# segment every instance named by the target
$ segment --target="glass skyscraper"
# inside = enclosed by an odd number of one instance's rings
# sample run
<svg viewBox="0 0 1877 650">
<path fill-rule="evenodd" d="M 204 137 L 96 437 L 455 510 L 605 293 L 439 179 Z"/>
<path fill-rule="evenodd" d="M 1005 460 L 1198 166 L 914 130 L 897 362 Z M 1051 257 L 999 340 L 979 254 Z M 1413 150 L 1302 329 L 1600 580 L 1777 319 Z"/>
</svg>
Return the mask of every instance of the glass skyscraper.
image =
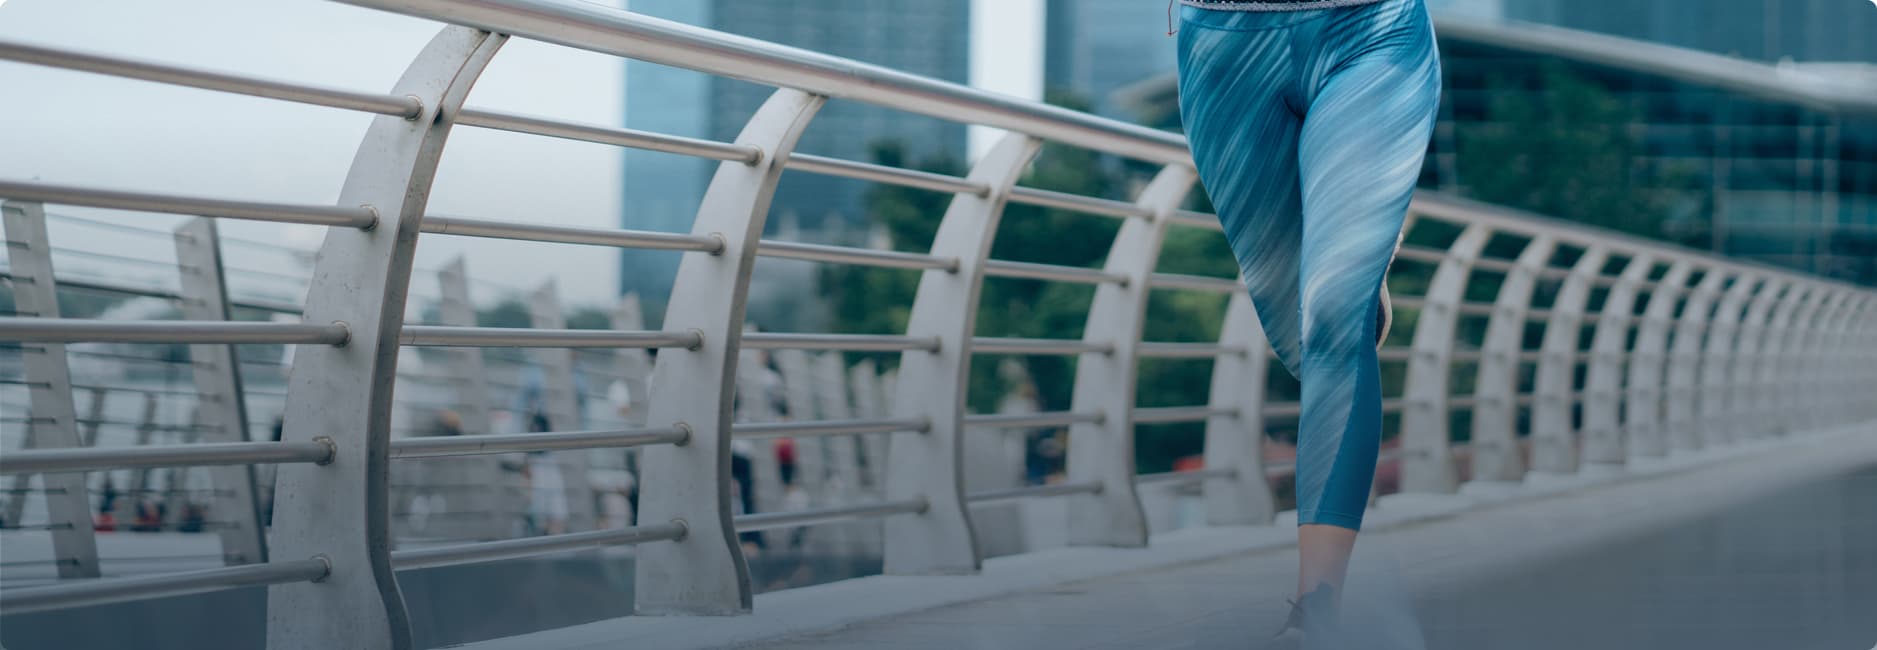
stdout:
<svg viewBox="0 0 1877 650">
<path fill-rule="evenodd" d="M 1095 113 L 1122 119 L 1131 118 L 1112 97 L 1114 91 L 1175 69 L 1175 39 L 1167 35 L 1168 13 L 1164 3 L 1138 0 L 1049 0 L 1047 7 L 1045 50 L 1045 86 L 1049 92 L 1066 92 L 1089 102 Z"/>
<path fill-rule="evenodd" d="M 967 78 L 969 59 L 969 2 L 960 0 L 631 0 L 629 11 L 962 83 Z M 627 128 L 724 141 L 733 140 L 773 88 L 637 61 L 627 62 Z M 941 120 L 835 99 L 821 110 L 796 147 L 798 152 L 867 161 L 874 143 L 898 140 L 915 159 L 945 156 L 962 161 L 965 155 L 965 126 Z M 672 155 L 634 150 L 625 154 L 624 228 L 687 233 L 716 163 Z M 810 231 L 863 222 L 865 183 L 805 174 L 787 174 L 773 202 L 771 223 L 795 223 Z M 621 291 L 635 291 L 661 303 L 675 276 L 677 254 L 635 253 L 622 257 Z"/>
<path fill-rule="evenodd" d="M 1768 62 L 1790 59 L 1800 61 L 1859 61 L 1877 63 L 1877 8 L 1868 0 L 1503 0 L 1505 18 L 1608 34 Z"/>
</svg>

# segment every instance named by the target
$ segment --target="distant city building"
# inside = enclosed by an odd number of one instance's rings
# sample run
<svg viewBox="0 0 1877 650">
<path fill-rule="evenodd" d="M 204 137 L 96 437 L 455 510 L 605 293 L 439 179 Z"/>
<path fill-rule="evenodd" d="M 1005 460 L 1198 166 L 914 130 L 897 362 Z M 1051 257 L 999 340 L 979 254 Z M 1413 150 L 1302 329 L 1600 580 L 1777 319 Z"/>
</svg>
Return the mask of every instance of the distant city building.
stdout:
<svg viewBox="0 0 1877 650">
<path fill-rule="evenodd" d="M 1506 18 L 1627 37 L 1688 48 L 1770 62 L 1788 58 L 1799 61 L 1859 61 L 1877 63 L 1877 9 L 1867 0 L 1502 0 Z"/>
<path fill-rule="evenodd" d="M 1649 208 L 1649 217 L 1664 220 L 1660 231 L 1641 234 L 1675 240 L 1724 254 L 1877 286 L 1877 107 L 1877 65 L 1862 63 L 1776 63 L 1731 59 L 1692 49 L 1668 49 L 1635 40 L 1604 39 L 1511 23 L 1470 20 L 1494 11 L 1487 3 L 1453 0 L 1438 16 L 1444 75 L 1442 105 L 1421 185 L 1468 195 L 1479 181 L 1465 170 L 1490 175 L 1514 163 L 1519 152 L 1469 153 L 1467 136 L 1500 134 L 1500 142 L 1517 144 L 1521 130 L 1544 131 L 1570 121 L 1576 112 L 1621 122 L 1587 126 L 1586 134 L 1618 132 L 1602 155 L 1619 155 L 1617 182 L 1666 202 Z M 1762 4 L 1758 2 L 1558 2 L 1541 18 L 1569 23 L 1595 14 L 1580 7 L 1634 10 L 1635 22 L 1604 25 L 1649 32 L 1656 6 L 1682 6 L 1679 18 L 1700 25 L 1735 25 L 1711 7 Z M 1175 81 L 1170 73 L 1126 90 L 1127 109 L 1145 124 L 1166 128 L 1179 128 Z M 1739 31 L 1683 32 L 1664 26 L 1665 40 L 1705 34 L 1738 36 L 1737 46 L 1703 48 L 1734 51 L 1759 42 L 1760 53 L 1802 53 L 1817 58 L 1847 57 L 1855 47 L 1877 46 L 1877 38 L 1866 37 L 1835 51 L 1830 43 L 1807 45 Z M 1780 6 L 1840 6 L 1839 22 L 1870 21 L 1877 13 L 1869 2 L 1816 3 L 1780 0 Z M 1537 0 L 1506 0 L 1507 18 L 1532 17 Z M 1750 81 L 1734 84 L 1700 72 L 1716 68 L 1741 73 Z M 1552 104 L 1559 92 L 1574 93 L 1584 105 Z M 1554 152 L 1534 152 L 1528 164 L 1572 164 L 1543 157 Z M 1839 100 L 1819 100 L 1819 89 L 1829 87 Z M 1481 155 L 1507 155 L 1505 160 L 1478 160 Z M 1877 34 L 1877 26 L 1866 26 L 1861 34 Z M 1757 23 L 1757 15 L 1737 22 Z"/>
<path fill-rule="evenodd" d="M 631 0 L 628 8 L 634 12 L 961 83 L 967 78 L 969 58 L 969 2 L 958 0 Z M 627 128 L 724 141 L 733 140 L 753 113 L 772 92 L 771 88 L 638 61 L 627 61 Z M 798 152 L 865 161 L 874 142 L 899 139 L 914 158 L 942 156 L 965 159 L 965 126 L 837 98 L 823 107 L 796 147 Z M 716 163 L 654 152 L 628 151 L 624 167 L 624 228 L 687 233 Z M 792 172 L 783 179 L 773 203 L 771 225 L 793 221 L 809 232 L 861 223 L 866 183 Z M 638 292 L 661 304 L 675 277 L 678 255 L 636 252 L 622 256 L 621 290 Z"/>
<path fill-rule="evenodd" d="M 1094 112 L 1111 117 L 1132 119 L 1111 96 L 1116 90 L 1173 70 L 1175 66 L 1175 39 L 1167 35 L 1168 13 L 1164 3 L 1138 0 L 1049 0 L 1047 7 L 1045 47 L 1045 89 L 1050 92 L 1067 92 L 1091 102 Z M 1175 6 L 1173 20 L 1177 27 L 1177 10 Z"/>
</svg>

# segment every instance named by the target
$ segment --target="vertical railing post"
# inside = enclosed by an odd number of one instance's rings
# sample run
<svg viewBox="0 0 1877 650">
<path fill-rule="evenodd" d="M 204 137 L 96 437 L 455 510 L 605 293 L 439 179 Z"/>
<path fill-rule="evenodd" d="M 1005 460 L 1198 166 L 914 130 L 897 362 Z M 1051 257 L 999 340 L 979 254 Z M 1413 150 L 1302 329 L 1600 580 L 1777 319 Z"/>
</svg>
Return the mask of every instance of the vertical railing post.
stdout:
<svg viewBox="0 0 1877 650">
<path fill-rule="evenodd" d="M 423 105 L 415 119 L 381 115 L 371 122 L 340 193 L 339 205 L 371 207 L 380 218 L 372 228 L 329 228 L 310 285 L 303 319 L 314 324 L 345 323 L 352 335 L 344 345 L 302 346 L 296 349 L 285 408 L 284 441 L 304 443 L 329 440 L 336 453 L 327 464 L 286 464 L 279 467 L 270 552 L 274 559 L 322 559 L 331 569 L 322 581 L 269 586 L 267 648 L 347 649 L 409 648 L 412 644 L 409 622 L 391 566 L 387 484 L 393 385 L 415 247 L 437 165 L 458 107 L 505 37 L 463 27 L 444 27 L 408 67 L 391 92 L 416 98 Z"/>
<path fill-rule="evenodd" d="M 1579 457 L 1573 423 L 1574 383 L 1579 355 L 1579 341 L 1589 297 L 1610 256 L 1607 246 L 1596 244 L 1586 249 L 1566 278 L 1553 305 L 1544 332 L 1535 379 L 1533 407 L 1531 419 L 1532 471 L 1553 474 L 1568 474 L 1577 471 Z M 1616 286 L 1606 299 L 1597 321 L 1597 334 L 1592 350 L 1601 350 L 1611 345 L 1604 337 L 1605 328 L 1616 326 L 1627 326 L 1638 282 L 1645 280 L 1654 260 L 1648 254 L 1638 254 L 1629 261 Z M 1598 406 L 1594 389 L 1584 407 L 1584 430 L 1594 432 L 1592 413 Z M 1608 427 L 1614 430 L 1616 417 L 1613 394 L 1608 400 Z M 1613 342 L 1619 359 L 1624 340 L 1618 339 Z M 1594 352 L 1590 385 L 1595 385 Z"/>
<path fill-rule="evenodd" d="M 581 412 L 581 397 L 576 379 L 575 352 L 569 348 L 537 348 L 530 351 L 535 364 L 541 369 L 543 378 L 543 406 L 552 431 L 575 431 L 585 428 L 585 414 Z M 549 453 L 554 463 L 561 468 L 565 484 L 562 496 L 568 503 L 568 532 L 593 530 L 595 523 L 596 508 L 589 473 L 590 453 L 586 450 L 570 450 Z M 530 295 L 529 306 L 532 326 L 538 329 L 562 329 L 566 327 L 566 319 L 558 296 L 557 283 L 550 279 Z M 531 414 L 517 414 L 525 418 Z"/>
<path fill-rule="evenodd" d="M 1827 383 L 1822 392 L 1830 400 L 1823 411 L 1828 414 L 1827 426 L 1833 426 L 1869 418 L 1873 412 L 1870 396 L 1870 387 L 1877 383 L 1877 372 L 1872 371 L 1877 362 L 1877 295 L 1861 291 L 1852 300 L 1852 304 L 1839 328 L 1838 343 L 1832 347 L 1832 364 L 1824 374 Z"/>
<path fill-rule="evenodd" d="M 1459 308 L 1475 262 L 1493 233 L 1488 226 L 1476 223 L 1467 226 L 1449 248 L 1430 281 L 1415 327 L 1404 395 L 1400 437 L 1403 451 L 1401 487 L 1402 492 L 1451 493 L 1458 488 L 1458 480 L 1451 440 L 1450 379 Z"/>
<path fill-rule="evenodd" d="M 1701 387 L 1699 403 L 1700 415 L 1698 419 L 1701 435 L 1706 445 L 1717 446 L 1735 442 L 1729 417 L 1731 392 L 1729 384 L 1732 380 L 1731 367 L 1734 360 L 1743 311 L 1757 288 L 1767 286 L 1766 279 L 1758 275 L 1742 274 L 1735 279 L 1724 295 L 1710 322 L 1706 339 L 1706 347 L 1701 356 Z"/>
<path fill-rule="evenodd" d="M 1730 439 L 1737 442 L 1761 437 L 1765 432 L 1758 429 L 1758 414 L 1754 407 L 1756 399 L 1755 372 L 1767 352 L 1770 316 L 1775 305 L 1791 299 L 1792 295 L 1802 292 L 1788 277 L 1770 277 L 1750 303 L 1737 334 L 1728 381 L 1727 401 L 1729 415 L 1724 420 Z"/>
<path fill-rule="evenodd" d="M 1205 468 L 1233 468 L 1233 475 L 1208 478 L 1203 488 L 1208 522 L 1212 525 L 1250 525 L 1271 523 L 1276 512 L 1274 497 L 1264 463 L 1265 431 L 1263 411 L 1265 405 L 1269 345 L 1247 290 L 1239 290 L 1230 296 L 1219 339 L 1221 354 L 1214 360 L 1209 402 L 1212 408 L 1235 408 L 1236 412 L 1208 417 L 1203 450 Z"/>
<path fill-rule="evenodd" d="M 1630 360 L 1629 342 L 1634 326 L 1635 300 L 1639 289 L 1655 266 L 1653 258 L 1645 253 L 1633 257 L 1604 301 L 1592 339 L 1586 379 L 1586 396 L 1583 407 L 1582 461 L 1586 463 L 1621 464 L 1631 459 L 1631 450 L 1647 445 L 1630 437 L 1620 423 L 1619 411 L 1624 408 L 1622 384 L 1626 360 Z M 1568 335 L 1575 339 L 1578 333 L 1574 328 Z"/>
<path fill-rule="evenodd" d="M 1194 169 L 1184 165 L 1166 165 L 1143 190 L 1135 203 L 1152 214 L 1148 219 L 1129 219 L 1122 224 L 1107 256 L 1103 270 L 1126 277 L 1126 283 L 1105 283 L 1097 286 L 1083 333 L 1083 341 L 1111 346 L 1108 352 L 1084 352 L 1076 363 L 1072 411 L 1102 413 L 1100 422 L 1077 422 L 1070 429 L 1066 469 L 1071 482 L 1098 482 L 1102 491 L 1068 498 L 1068 543 L 1075 545 L 1139 546 L 1147 544 L 1149 527 L 1135 489 L 1134 432 L 1133 414 L 1136 402 L 1139 352 L 1151 282 L 1171 217 L 1198 178 Z"/>
<path fill-rule="evenodd" d="M 1839 287 L 1835 292 L 1839 301 L 1820 317 L 1817 327 L 1817 343 L 1804 371 L 1804 384 L 1806 388 L 1796 420 L 1804 430 L 1816 430 L 1832 424 L 1830 412 L 1836 405 L 1832 399 L 1832 391 L 1838 382 L 1836 375 L 1842 370 L 1845 357 L 1845 340 L 1842 329 L 1855 318 L 1859 296 Z"/>
<path fill-rule="evenodd" d="M 930 251 L 931 255 L 958 260 L 955 268 L 923 270 L 909 319 L 907 335 L 937 338 L 936 350 L 903 352 L 892 411 L 896 416 L 925 419 L 930 425 L 926 432 L 894 432 L 888 446 L 890 472 L 886 487 L 889 500 L 925 499 L 929 507 L 922 513 L 890 517 L 885 524 L 885 571 L 889 574 L 953 574 L 978 572 L 982 563 L 964 495 L 962 465 L 964 421 L 974 333 L 986 263 L 1008 195 L 1040 147 L 1040 140 L 1014 133 L 1001 140 L 974 165 L 968 179 L 989 189 L 984 194 L 962 193 L 955 196 L 940 223 Z"/>
<path fill-rule="evenodd" d="M 1667 380 L 1665 373 L 1668 359 L 1668 338 L 1674 324 L 1676 311 L 1693 271 L 1693 265 L 1684 258 L 1672 262 L 1667 272 L 1651 290 L 1630 357 L 1624 425 L 1630 449 L 1629 457 L 1659 457 L 1668 454 L 1669 444 L 1664 414 L 1664 399 Z M 1620 284 L 1612 293 L 1612 299 L 1624 286 Z"/>
<path fill-rule="evenodd" d="M 831 420 L 846 420 L 856 417 L 856 405 L 849 387 L 849 376 L 842 352 L 829 351 L 810 356 L 812 363 L 811 381 L 820 417 Z M 864 479 L 860 462 L 859 435 L 823 436 L 831 488 L 824 494 L 830 505 L 849 505 L 866 499 Z M 884 525 L 878 520 L 864 520 L 829 525 L 842 553 L 859 555 L 871 552 L 882 540 Z"/>
<path fill-rule="evenodd" d="M 1779 405 L 1775 416 L 1777 421 L 1785 423 L 1787 433 L 1797 433 L 1809 430 L 1816 415 L 1811 407 L 1816 396 L 1816 372 L 1820 361 L 1825 358 L 1828 330 L 1844 307 L 1848 293 L 1830 285 L 1817 288 L 1811 306 L 1797 320 L 1796 348 L 1785 353 L 1778 395 Z"/>
<path fill-rule="evenodd" d="M 742 349 L 736 370 L 739 412 L 735 414 L 738 422 L 760 423 L 777 421 L 781 415 L 769 398 L 768 367 L 762 362 L 763 350 Z M 779 469 L 773 438 L 753 441 L 733 441 L 733 447 L 754 451 L 748 458 L 751 464 L 752 481 L 751 490 L 754 502 L 745 513 L 770 512 L 779 509 L 783 496 Z M 760 534 L 772 543 L 783 540 L 787 531 L 768 531 Z M 755 330 L 751 327 L 746 329 L 746 334 Z"/>
<path fill-rule="evenodd" d="M 46 320 L 60 318 L 60 313 L 44 209 L 42 204 L 10 201 L 1 203 L 15 309 Z M 64 343 L 21 343 L 23 373 L 28 386 L 30 409 L 28 447 L 53 448 L 80 448 L 69 363 Z M 85 473 L 64 473 L 41 475 L 57 567 L 60 578 L 94 578 L 100 575 Z"/>
<path fill-rule="evenodd" d="M 1787 363 L 1787 356 L 1798 353 L 1802 330 L 1795 325 L 1795 319 L 1803 316 L 1816 307 L 1821 296 L 1821 287 L 1811 282 L 1794 282 L 1773 312 L 1761 338 L 1762 347 L 1754 359 L 1754 364 L 1742 378 L 1738 389 L 1746 411 L 1745 418 L 1750 437 L 1756 438 L 1782 433 L 1788 423 L 1776 415 L 1781 405 L 1780 393 L 1784 388 L 1781 375 Z"/>
<path fill-rule="evenodd" d="M 189 352 L 197 394 L 196 422 L 205 427 L 203 437 L 209 442 L 247 442 L 250 438 L 237 351 L 234 345 L 192 345 Z M 212 219 L 196 218 L 175 230 L 175 245 L 180 274 L 182 313 L 186 319 L 205 321 L 232 321 L 227 296 L 217 228 Z M 256 471 L 252 464 L 206 468 L 214 490 L 210 511 L 224 524 L 219 532 L 225 564 L 264 563 L 267 559 L 265 536 L 260 524 L 260 505 L 256 497 Z"/>
<path fill-rule="evenodd" d="M 1726 284 L 1728 277 L 1726 270 L 1716 267 L 1708 267 L 1701 281 L 1688 297 L 1680 313 L 1670 360 L 1666 407 L 1668 432 L 1672 450 L 1691 451 L 1702 449 L 1707 442 L 1701 431 L 1702 423 L 1698 417 L 1697 403 L 1703 342 L 1711 329 L 1710 322 L 1713 315 L 1713 304 Z"/>
<path fill-rule="evenodd" d="M 1472 425 L 1472 481 L 1519 481 L 1525 471 L 1517 429 L 1521 359 L 1529 308 L 1539 274 L 1547 267 L 1557 248 L 1557 240 L 1549 234 L 1540 234 L 1527 243 L 1501 285 L 1482 346 L 1477 375 Z"/>
<path fill-rule="evenodd" d="M 714 253 L 692 252 L 683 255 L 662 326 L 665 331 L 692 332 L 700 341 L 693 349 L 664 349 L 657 357 L 651 383 L 650 425 L 687 427 L 691 436 L 685 444 L 645 448 L 641 461 L 640 523 L 682 522 L 688 532 L 682 539 L 637 548 L 635 602 L 638 613 L 724 615 L 748 612 L 754 594 L 731 517 L 730 436 L 737 362 L 752 267 L 769 207 L 789 153 L 826 98 L 786 88 L 775 92 L 750 119 L 735 142 L 759 148 L 764 154 L 755 162 L 727 161 L 719 165 L 700 206 L 691 232 L 720 240 L 723 247 Z"/>
</svg>

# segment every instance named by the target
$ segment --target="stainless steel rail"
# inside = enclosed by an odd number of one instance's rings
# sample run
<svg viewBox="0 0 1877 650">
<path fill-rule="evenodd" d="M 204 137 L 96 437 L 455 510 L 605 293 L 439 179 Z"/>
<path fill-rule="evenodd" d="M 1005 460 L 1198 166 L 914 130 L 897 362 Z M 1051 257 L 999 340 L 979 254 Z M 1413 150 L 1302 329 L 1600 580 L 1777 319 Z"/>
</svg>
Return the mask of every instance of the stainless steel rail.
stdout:
<svg viewBox="0 0 1877 650">
<path fill-rule="evenodd" d="M 742 515 L 735 517 L 736 527 L 739 532 L 751 532 L 808 526 L 812 525 L 923 512 L 928 508 L 928 503 L 922 499 L 826 508 L 802 511 L 766 513 Z"/>
<path fill-rule="evenodd" d="M 413 96 L 380 95 L 194 69 L 0 40 L 0 60 L 4 60 L 189 87 L 409 118 L 416 118 L 422 111 L 423 103 Z"/>
<path fill-rule="evenodd" d="M 370 207 L 350 207 L 284 204 L 182 196 L 30 182 L 0 180 L 0 199 L 100 208 L 275 222 L 348 227 L 370 229 L 378 223 L 378 214 Z"/>
<path fill-rule="evenodd" d="M 675 540 L 685 537 L 686 528 L 681 522 L 661 524 L 477 543 L 392 551 L 391 556 L 392 565 L 401 570 L 411 570 L 470 563 L 529 557 L 547 554 Z"/>
<path fill-rule="evenodd" d="M 267 343 L 344 345 L 350 337 L 349 329 L 343 324 L 318 325 L 282 323 L 201 321 L 122 321 L 0 317 L 0 340 L 28 342 L 73 343 L 79 342 L 240 344 Z"/>
<path fill-rule="evenodd" d="M 37 449 L 14 451 L 0 457 L 0 474 L 80 472 L 160 467 L 238 465 L 269 463 L 328 463 L 334 456 L 334 445 L 328 440 L 324 442 L 301 443 L 279 442 L 204 443 L 168 446 L 144 446 L 115 448 Z"/>
<path fill-rule="evenodd" d="M 931 423 L 925 419 L 913 418 L 880 418 L 872 419 L 739 423 L 733 426 L 732 432 L 736 437 L 753 439 L 800 436 L 831 436 L 888 433 L 903 431 L 923 432 L 931 429 Z"/>
<path fill-rule="evenodd" d="M 394 439 L 390 444 L 390 457 L 399 459 L 454 457 L 474 455 L 582 449 L 628 448 L 660 444 L 686 444 L 690 435 L 687 426 L 648 429 L 536 433 L 450 436 Z"/>
<path fill-rule="evenodd" d="M 245 565 L 155 576 L 88 580 L 34 587 L 0 590 L 0 607 L 10 615 L 83 606 L 98 605 L 167 596 L 175 596 L 249 586 L 318 581 L 330 573 L 330 563 L 322 558 Z"/>
</svg>

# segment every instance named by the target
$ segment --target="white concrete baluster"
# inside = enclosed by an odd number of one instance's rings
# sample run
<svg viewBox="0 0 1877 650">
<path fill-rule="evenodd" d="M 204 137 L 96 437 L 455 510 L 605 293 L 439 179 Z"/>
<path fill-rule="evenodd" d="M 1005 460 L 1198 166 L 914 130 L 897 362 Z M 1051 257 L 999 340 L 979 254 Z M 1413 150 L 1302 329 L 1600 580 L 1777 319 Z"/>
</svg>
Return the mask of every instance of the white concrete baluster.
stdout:
<svg viewBox="0 0 1877 650">
<path fill-rule="evenodd" d="M 891 411 L 898 417 L 921 418 L 930 424 L 925 432 L 896 432 L 888 445 L 888 500 L 925 499 L 928 508 L 919 514 L 890 517 L 886 523 L 885 571 L 890 574 L 952 574 L 977 572 L 982 564 L 963 492 L 961 460 L 966 429 L 964 421 L 974 331 L 985 263 L 1010 191 L 1039 149 L 1040 140 L 1015 133 L 996 144 L 973 168 L 968 179 L 989 188 L 985 194 L 960 193 L 954 197 L 937 230 L 930 254 L 957 260 L 956 268 L 923 270 L 909 319 L 907 335 L 937 338 L 938 348 L 903 352 Z"/>
<path fill-rule="evenodd" d="M 1484 225 L 1474 224 L 1468 226 L 1450 246 L 1429 284 L 1415 328 L 1408 370 L 1400 435 L 1403 453 L 1401 488 L 1403 492 L 1450 493 L 1458 488 L 1458 479 L 1451 442 L 1450 377 L 1460 305 L 1474 265 L 1493 232 Z"/>
<path fill-rule="evenodd" d="M 745 315 L 751 269 L 774 191 L 788 154 L 826 98 L 785 88 L 774 93 L 753 116 L 735 142 L 759 147 L 766 154 L 756 162 L 727 161 L 720 164 L 707 190 L 691 232 L 723 240 L 723 248 L 716 253 L 686 252 L 680 264 L 662 330 L 695 333 L 702 342 L 694 349 L 664 349 L 658 354 L 651 382 L 650 426 L 688 426 L 691 435 L 686 444 L 652 446 L 642 451 L 639 523 L 648 524 L 683 521 L 688 533 L 681 539 L 637 548 L 635 606 L 641 614 L 734 614 L 748 611 L 753 593 L 731 515 L 730 442 L 736 365 Z"/>
</svg>

